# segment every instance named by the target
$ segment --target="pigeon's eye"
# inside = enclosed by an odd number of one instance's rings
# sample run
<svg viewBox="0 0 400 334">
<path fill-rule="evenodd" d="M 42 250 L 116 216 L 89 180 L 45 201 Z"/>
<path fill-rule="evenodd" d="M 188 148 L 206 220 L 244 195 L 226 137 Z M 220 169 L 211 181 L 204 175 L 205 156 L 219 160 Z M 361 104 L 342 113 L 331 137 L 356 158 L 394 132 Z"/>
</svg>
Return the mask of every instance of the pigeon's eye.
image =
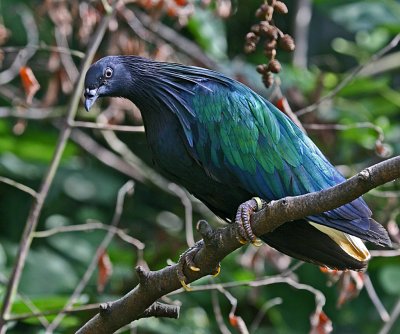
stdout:
<svg viewBox="0 0 400 334">
<path fill-rule="evenodd" d="M 110 78 L 112 76 L 113 72 L 113 70 L 109 67 L 107 67 L 104 73 L 105 78 Z"/>
</svg>

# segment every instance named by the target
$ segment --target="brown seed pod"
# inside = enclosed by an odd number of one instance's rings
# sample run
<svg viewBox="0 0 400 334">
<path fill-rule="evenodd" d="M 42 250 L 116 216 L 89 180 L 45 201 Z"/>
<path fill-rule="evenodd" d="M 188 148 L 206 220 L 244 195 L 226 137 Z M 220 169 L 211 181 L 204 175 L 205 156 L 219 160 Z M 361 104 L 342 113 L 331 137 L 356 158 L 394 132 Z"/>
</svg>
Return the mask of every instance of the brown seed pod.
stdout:
<svg viewBox="0 0 400 334">
<path fill-rule="evenodd" d="M 246 42 L 249 43 L 253 42 L 254 43 L 258 43 L 258 42 L 260 38 L 260 37 L 253 32 L 249 32 L 248 34 L 247 32 L 246 38 Z"/>
<path fill-rule="evenodd" d="M 267 37 L 268 37 L 271 39 L 277 39 L 278 37 L 278 30 L 275 26 L 271 25 L 266 26 L 265 24 L 261 26 L 260 33 L 261 33 Z M 267 21 L 262 21 L 265 22 Z"/>
<path fill-rule="evenodd" d="M 269 28 L 270 26 L 269 22 L 265 20 L 261 21 L 259 23 L 259 29 L 262 31 Z"/>
<path fill-rule="evenodd" d="M 260 8 L 258 8 L 255 13 L 255 15 L 256 17 L 261 19 L 265 18 L 265 14 L 267 14 Z"/>
<path fill-rule="evenodd" d="M 264 49 L 267 50 L 275 49 L 277 44 L 277 43 L 276 39 L 269 39 L 271 40 L 267 40 L 264 45 Z"/>
<path fill-rule="evenodd" d="M 281 1 L 276 1 L 274 5 L 274 8 L 276 12 L 282 14 L 286 14 L 288 13 L 288 9 L 285 3 Z"/>
<path fill-rule="evenodd" d="M 266 72 L 268 73 L 263 74 L 262 79 L 263 82 L 267 89 L 268 88 L 272 86 L 274 82 L 274 78 L 272 73 L 270 72 Z"/>
<path fill-rule="evenodd" d="M 268 70 L 268 65 L 266 64 L 261 64 L 257 66 L 256 69 L 258 73 L 263 74 L 267 72 Z"/>
<path fill-rule="evenodd" d="M 244 52 L 248 54 L 254 52 L 256 48 L 256 44 L 252 42 L 248 43 L 246 43 L 244 48 Z"/>
<path fill-rule="evenodd" d="M 274 59 L 276 55 L 276 49 L 265 49 L 264 51 L 264 55 L 271 59 Z"/>
<path fill-rule="evenodd" d="M 255 15 L 256 15 L 256 17 L 263 19 L 265 19 L 266 16 L 271 10 L 270 6 L 268 4 L 264 3 L 258 8 Z M 273 8 L 272 9 L 273 11 Z"/>
<path fill-rule="evenodd" d="M 271 21 L 272 19 L 273 14 L 274 10 L 274 7 L 270 6 L 268 6 L 265 16 L 268 21 Z"/>
<path fill-rule="evenodd" d="M 266 13 L 267 13 L 269 7 L 270 7 L 267 3 L 263 3 L 265 4 L 262 4 L 259 8 Z"/>
<path fill-rule="evenodd" d="M 278 73 L 280 72 L 282 67 L 280 63 L 277 59 L 272 59 L 268 64 L 268 70 L 272 72 L 273 73 Z"/>
<path fill-rule="evenodd" d="M 295 44 L 293 39 L 290 35 L 286 34 L 280 38 L 279 43 L 280 48 L 281 48 L 286 51 L 293 51 L 295 48 Z"/>
<path fill-rule="evenodd" d="M 258 35 L 260 32 L 260 26 L 259 24 L 255 24 L 251 27 L 250 31 L 251 29 L 251 32 L 253 32 Z"/>
</svg>

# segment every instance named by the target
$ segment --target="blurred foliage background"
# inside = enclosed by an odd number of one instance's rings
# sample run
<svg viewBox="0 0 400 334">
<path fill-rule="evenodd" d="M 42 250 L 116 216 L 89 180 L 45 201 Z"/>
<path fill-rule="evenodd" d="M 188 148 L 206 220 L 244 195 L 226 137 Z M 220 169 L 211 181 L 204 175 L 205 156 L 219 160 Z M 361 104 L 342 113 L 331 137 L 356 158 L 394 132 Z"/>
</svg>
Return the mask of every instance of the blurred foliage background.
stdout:
<svg viewBox="0 0 400 334">
<path fill-rule="evenodd" d="M 277 27 L 296 38 L 297 48 L 294 53 L 279 52 L 277 57 L 284 66 L 275 85 L 267 91 L 255 66 L 267 62 L 260 46 L 251 56 L 243 53 L 244 39 L 251 26 L 258 21 L 254 15 L 262 0 L 172 1 L 149 1 L 128 2 L 112 21 L 95 58 L 111 54 L 136 54 L 162 60 L 212 67 L 246 83 L 258 92 L 276 102 L 278 86 L 294 111 L 307 107 L 333 90 L 356 66 L 369 62 L 374 54 L 386 46 L 400 30 L 400 2 L 392 0 L 374 1 L 318 0 L 310 1 L 285 1 L 290 14 L 276 17 Z M 180 253 L 187 248 L 185 229 L 185 207 L 176 192 L 154 172 L 143 132 L 111 132 L 75 127 L 40 216 L 38 231 L 97 221 L 109 225 L 114 214 L 118 189 L 130 178 L 136 178 L 134 195 L 126 198 L 119 227 L 146 245 L 143 251 L 116 237 L 106 251 L 113 267 L 103 290 L 99 291 L 99 273 L 93 275 L 76 305 L 114 300 L 137 285 L 134 266 L 146 263 L 153 270 L 164 268 L 169 260 L 177 261 Z M 94 30 L 104 14 L 103 1 L 44 1 L 0 0 L 0 176 L 37 189 L 51 161 L 59 132 L 79 71 L 79 66 Z M 340 91 L 311 112 L 298 114 L 311 137 L 335 165 L 347 176 L 400 151 L 400 48 L 396 47 L 372 63 L 367 65 Z M 224 260 L 221 274 L 216 278 L 202 279 L 198 284 L 218 283 L 251 280 L 267 275 L 285 275 L 323 292 L 327 299 L 324 311 L 333 323 L 333 333 L 377 333 L 384 325 L 382 318 L 364 284 L 375 291 L 384 308 L 390 313 L 400 298 L 400 261 L 398 256 L 374 256 L 369 264 L 368 275 L 354 276 L 326 273 L 310 263 L 302 265 L 264 245 L 259 249 L 244 247 Z M 12 310 L 13 316 L 36 310 L 61 310 L 81 278 L 106 232 L 92 229 L 34 238 Z M 315 310 L 315 296 L 307 290 L 299 290 L 282 283 L 253 288 L 240 286 L 229 290 L 238 300 L 237 315 L 241 316 L 253 333 L 310 333 L 310 317 Z M 182 302 L 181 317 L 177 320 L 149 318 L 138 321 L 129 331 L 133 333 L 216 333 L 221 330 L 216 320 L 216 296 L 219 301 L 223 321 L 232 333 L 238 332 L 229 322 L 230 303 L 223 294 L 205 291 L 174 295 L 169 298 Z M 32 200 L 31 195 L 0 181 L 0 298 L 4 295 L 6 281 L 11 271 Z M 387 227 L 397 248 L 399 240 L 399 182 L 393 182 L 364 196 L 378 220 Z M 75 120 L 141 126 L 140 112 L 129 102 L 114 98 L 98 103 L 95 112 L 86 113 L 81 103 Z M 32 101 L 27 100 L 19 73 L 22 64 L 31 68 L 40 86 Z M 43 319 L 31 318 L 10 323 L 10 333 L 44 333 Z M 72 333 L 94 312 L 80 312 L 66 316 L 54 333 Z M 194 222 L 204 217 L 216 226 L 221 223 L 191 197 Z M 391 333 L 400 333 L 400 320 L 392 326 Z M 258 323 L 253 322 L 257 314 L 262 315 Z M 270 300 L 278 304 L 267 309 Z M 306 17 L 308 9 L 311 15 L 309 24 Z"/>
</svg>

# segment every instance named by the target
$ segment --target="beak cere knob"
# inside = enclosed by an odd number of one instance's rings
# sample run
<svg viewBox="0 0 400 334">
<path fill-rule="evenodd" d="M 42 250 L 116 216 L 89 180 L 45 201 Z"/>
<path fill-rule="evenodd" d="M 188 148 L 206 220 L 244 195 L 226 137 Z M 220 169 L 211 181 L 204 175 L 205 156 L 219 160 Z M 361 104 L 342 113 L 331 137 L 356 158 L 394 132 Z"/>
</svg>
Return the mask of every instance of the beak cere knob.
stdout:
<svg viewBox="0 0 400 334">
<path fill-rule="evenodd" d="M 92 106 L 95 102 L 98 97 L 98 95 L 97 88 L 92 89 L 86 88 L 84 93 L 85 99 L 85 107 L 86 111 L 89 111 Z"/>
</svg>

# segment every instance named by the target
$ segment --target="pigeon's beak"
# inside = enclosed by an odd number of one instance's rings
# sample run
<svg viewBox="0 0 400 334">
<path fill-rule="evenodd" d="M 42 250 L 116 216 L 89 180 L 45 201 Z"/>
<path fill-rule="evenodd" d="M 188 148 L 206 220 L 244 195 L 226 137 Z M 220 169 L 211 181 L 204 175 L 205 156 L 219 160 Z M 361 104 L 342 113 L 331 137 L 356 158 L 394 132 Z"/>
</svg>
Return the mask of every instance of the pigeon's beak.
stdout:
<svg viewBox="0 0 400 334">
<path fill-rule="evenodd" d="M 97 88 L 93 89 L 86 88 L 85 91 L 84 95 L 85 97 L 85 107 L 86 111 L 89 111 L 92 106 L 95 102 L 98 97 L 98 90 Z"/>
</svg>

